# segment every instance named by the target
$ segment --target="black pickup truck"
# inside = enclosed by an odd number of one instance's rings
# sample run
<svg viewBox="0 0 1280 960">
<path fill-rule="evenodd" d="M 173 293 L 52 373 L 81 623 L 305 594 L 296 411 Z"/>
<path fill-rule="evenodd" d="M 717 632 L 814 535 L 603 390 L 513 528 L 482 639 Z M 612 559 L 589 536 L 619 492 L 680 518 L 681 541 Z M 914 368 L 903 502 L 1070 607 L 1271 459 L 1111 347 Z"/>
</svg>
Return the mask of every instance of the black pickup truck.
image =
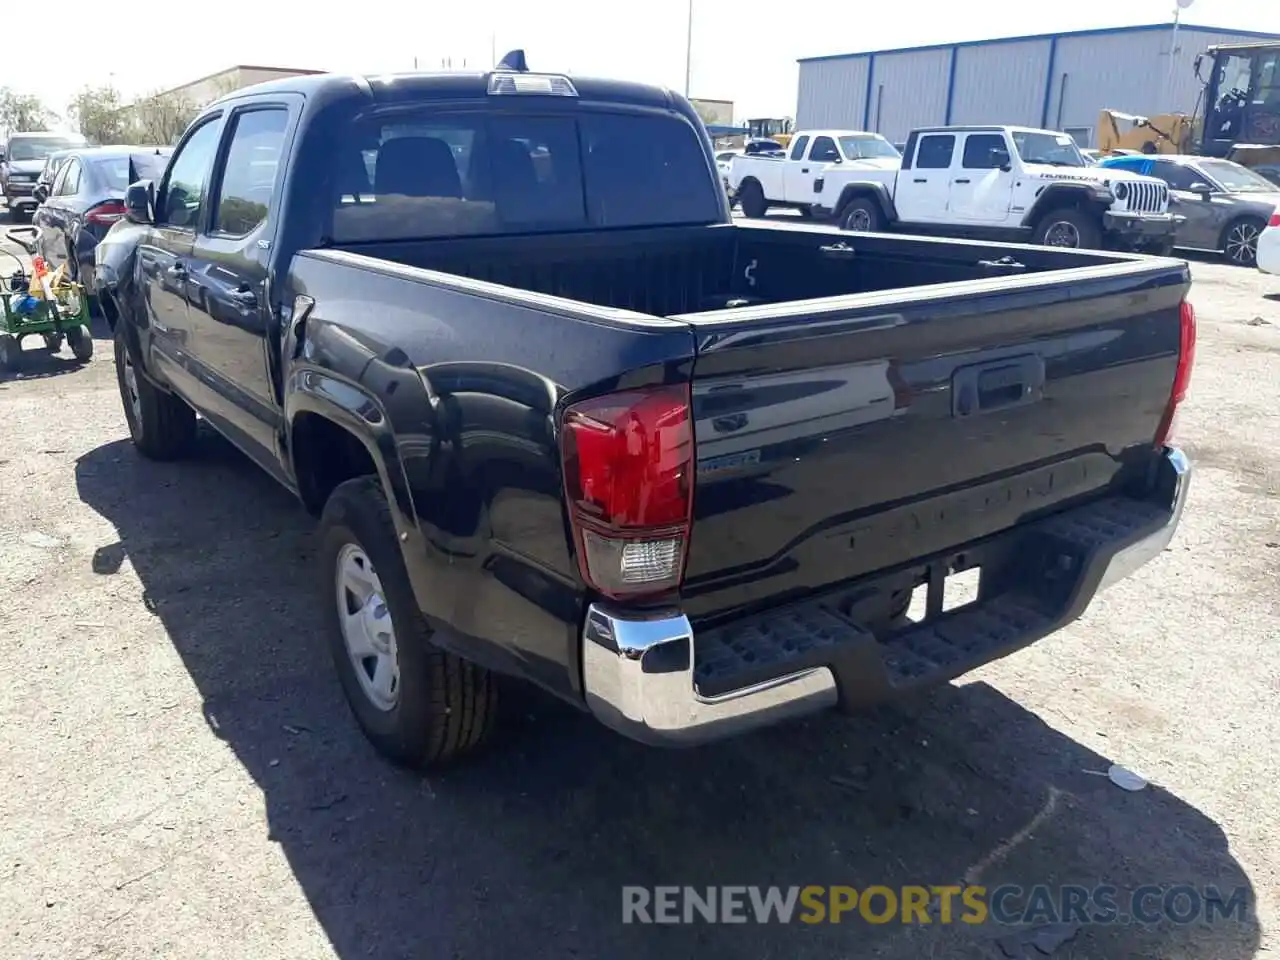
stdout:
<svg viewBox="0 0 1280 960">
<path fill-rule="evenodd" d="M 1192 366 L 1195 330 L 1187 265 L 1170 258 L 847 232 L 818 225 L 731 221 L 706 133 L 686 99 L 638 84 L 531 73 L 516 56 L 488 74 L 299 77 L 248 88 L 211 104 L 184 134 L 160 182 L 131 185 L 123 220 L 99 249 L 98 269 L 132 441 L 147 458 L 174 459 L 192 448 L 198 415 L 294 492 L 321 521 L 323 601 L 332 612 L 332 654 L 351 707 L 368 737 L 392 760 L 419 766 L 444 761 L 477 745 L 495 716 L 495 673 L 529 679 L 631 737 L 659 744 L 690 744 L 825 707 L 857 708 L 939 684 L 1042 638 L 1078 617 L 1099 590 L 1156 556 L 1172 538 L 1186 497 L 1190 464 L 1170 438 Z M 972 601 L 952 607 L 948 588 L 962 576 L 979 577 Z"/>
</svg>

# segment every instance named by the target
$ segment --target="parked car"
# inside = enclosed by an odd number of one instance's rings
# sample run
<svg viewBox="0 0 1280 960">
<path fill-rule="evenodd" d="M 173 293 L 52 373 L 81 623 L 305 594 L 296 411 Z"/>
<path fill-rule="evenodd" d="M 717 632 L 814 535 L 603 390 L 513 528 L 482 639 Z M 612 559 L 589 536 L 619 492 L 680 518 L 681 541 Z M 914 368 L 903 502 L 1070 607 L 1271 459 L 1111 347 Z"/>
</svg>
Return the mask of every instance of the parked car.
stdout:
<svg viewBox="0 0 1280 960">
<path fill-rule="evenodd" d="M 1177 221 L 1168 211 L 1168 189 L 1160 180 L 1118 170 L 1103 170 L 1089 163 L 1068 134 L 1018 127 L 975 126 L 920 129 L 910 134 L 902 157 L 884 138 L 867 132 L 832 130 L 800 131 L 793 140 L 786 160 L 735 158 L 730 179 L 747 217 L 760 217 L 772 206 L 792 207 L 858 232 L 899 231 L 1094 249 L 1106 247 L 1166 253 L 1172 250 Z"/>
<path fill-rule="evenodd" d="M 1280 276 L 1280 210 L 1273 213 L 1267 225 L 1259 237 L 1257 248 L 1257 265 L 1262 272 Z"/>
<path fill-rule="evenodd" d="M 53 269 L 65 263 L 68 276 L 83 283 L 89 296 L 94 297 L 94 248 L 111 226 L 124 216 L 124 196 L 130 183 L 140 180 L 158 178 L 163 172 L 171 147 L 111 146 L 67 151 L 45 201 L 37 208 L 34 218 L 36 250 Z"/>
<path fill-rule="evenodd" d="M 5 148 L 6 159 L 0 167 L 0 183 L 11 218 L 16 222 L 27 222 L 38 205 L 34 195 L 35 185 L 49 155 L 56 151 L 86 146 L 88 142 L 80 135 L 46 131 L 17 133 L 10 135 Z"/>
<path fill-rule="evenodd" d="M 44 202 L 47 198 L 54 179 L 62 162 L 71 151 L 67 150 L 60 150 L 52 153 L 46 158 L 44 166 L 37 178 L 33 192 L 33 196 L 38 204 Z"/>
<path fill-rule="evenodd" d="M 317 556 L 333 661 L 357 722 L 384 755 L 413 766 L 441 762 L 477 746 L 495 714 L 494 671 L 533 681 L 624 734 L 655 744 L 689 744 L 840 704 L 852 710 L 940 684 L 1045 637 L 1079 616 L 1099 591 L 1161 553 L 1178 524 L 1191 474 L 1170 433 L 1191 372 L 1195 334 L 1188 265 L 1175 259 L 845 232 L 826 226 L 732 221 L 705 130 L 688 100 L 658 87 L 527 72 L 514 54 L 488 75 L 314 76 L 261 84 L 226 96 L 194 119 L 158 183 L 130 186 L 126 216 L 99 249 L 125 283 L 113 325 L 119 387 L 133 444 L 149 459 L 182 458 L 195 442 L 197 411 L 320 517 Z M 976 601 L 943 613 L 948 576 L 981 571 Z M 271 181 L 256 180 L 245 157 L 275 159 Z M 922 622 L 904 617 L 915 589 L 929 594 Z M 555 174 L 538 176 L 535 152 Z"/>
<path fill-rule="evenodd" d="M 1230 160 L 1179 155 L 1110 157 L 1102 163 L 1104 168 L 1136 172 L 1159 178 L 1170 186 L 1171 209 L 1186 219 L 1179 227 L 1176 243 L 1180 248 L 1217 252 L 1240 265 L 1253 266 L 1257 259 L 1258 238 L 1280 201 L 1280 187 L 1254 171 Z"/>
</svg>

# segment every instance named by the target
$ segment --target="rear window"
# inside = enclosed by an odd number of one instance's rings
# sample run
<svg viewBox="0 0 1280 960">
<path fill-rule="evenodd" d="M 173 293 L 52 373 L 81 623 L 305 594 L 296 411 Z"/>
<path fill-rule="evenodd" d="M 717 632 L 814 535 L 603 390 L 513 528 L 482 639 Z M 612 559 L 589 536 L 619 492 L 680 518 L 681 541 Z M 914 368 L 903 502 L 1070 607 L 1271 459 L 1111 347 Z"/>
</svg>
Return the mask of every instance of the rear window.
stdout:
<svg viewBox="0 0 1280 960">
<path fill-rule="evenodd" d="M 720 218 L 718 189 L 707 166 L 698 134 L 688 123 L 673 117 L 602 113 L 562 116 L 478 113 L 441 114 L 433 111 L 428 118 L 372 116 L 358 121 L 342 140 L 347 149 L 333 153 L 334 208 L 331 239 L 349 242 L 712 222 Z"/>
<path fill-rule="evenodd" d="M 124 191 L 131 184 L 140 180 L 149 180 L 158 181 L 163 173 L 168 160 L 168 156 L 160 156 L 152 154 L 142 154 L 129 156 L 113 157 L 94 161 L 93 165 L 107 190 Z"/>
</svg>

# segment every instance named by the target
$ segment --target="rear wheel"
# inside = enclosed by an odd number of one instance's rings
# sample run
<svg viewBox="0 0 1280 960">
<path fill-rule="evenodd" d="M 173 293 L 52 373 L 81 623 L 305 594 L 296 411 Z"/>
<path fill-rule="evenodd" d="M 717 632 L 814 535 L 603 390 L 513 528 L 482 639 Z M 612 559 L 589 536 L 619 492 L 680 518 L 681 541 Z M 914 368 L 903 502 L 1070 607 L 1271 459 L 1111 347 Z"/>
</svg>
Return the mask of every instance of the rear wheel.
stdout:
<svg viewBox="0 0 1280 960">
<path fill-rule="evenodd" d="M 1101 244 L 1101 230 L 1097 217 L 1079 208 L 1068 207 L 1051 210 L 1041 218 L 1034 235 L 1034 242 L 1045 246 L 1080 249 L 1098 249 Z"/>
<path fill-rule="evenodd" d="M 174 460 L 185 456 L 194 444 L 197 426 L 194 410 L 176 395 L 164 392 L 147 380 L 137 368 L 126 338 L 124 325 L 118 325 L 115 332 L 114 347 L 118 385 L 124 407 L 126 418 L 134 445 L 146 458 L 157 460 Z"/>
<path fill-rule="evenodd" d="M 1258 240 L 1265 224 L 1262 220 L 1253 218 L 1243 218 L 1230 224 L 1224 232 L 1222 240 L 1222 253 L 1234 264 L 1251 267 L 1256 265 Z"/>
<path fill-rule="evenodd" d="M 741 185 L 738 196 L 743 214 L 749 218 L 762 218 L 766 216 L 768 209 L 768 203 L 758 181 L 750 180 Z"/>
<path fill-rule="evenodd" d="M 855 232 L 878 232 L 884 228 L 884 218 L 878 204 L 869 198 L 857 198 L 850 201 L 842 210 L 840 216 L 840 225 L 843 230 Z"/>
<path fill-rule="evenodd" d="M 368 475 L 339 484 L 325 505 L 320 529 L 322 583 L 331 604 L 330 650 L 350 707 L 365 734 L 381 754 L 397 764 L 421 769 L 441 764 L 479 747 L 492 727 L 497 708 L 496 684 L 491 673 L 432 644 L 433 631 L 418 607 L 403 561 L 400 544 L 385 495 L 377 478 Z"/>
</svg>

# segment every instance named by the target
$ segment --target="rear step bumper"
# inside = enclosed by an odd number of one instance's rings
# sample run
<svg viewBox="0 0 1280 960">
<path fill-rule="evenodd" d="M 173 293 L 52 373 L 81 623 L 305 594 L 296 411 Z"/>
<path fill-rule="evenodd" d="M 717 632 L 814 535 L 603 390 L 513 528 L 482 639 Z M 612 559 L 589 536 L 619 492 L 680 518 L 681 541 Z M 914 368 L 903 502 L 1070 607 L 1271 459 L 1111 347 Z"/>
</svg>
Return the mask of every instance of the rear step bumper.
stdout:
<svg viewBox="0 0 1280 960">
<path fill-rule="evenodd" d="M 583 678 L 587 704 L 598 720 L 633 739 L 660 745 L 692 745 L 834 706 L 861 708 L 942 683 L 1032 644 L 1078 618 L 1099 591 L 1128 576 L 1162 552 L 1174 535 L 1186 500 L 1192 466 L 1180 450 L 1168 447 L 1159 463 L 1150 499 L 1111 497 L 1058 513 L 910 568 L 859 582 L 846 590 L 695 634 L 689 620 L 677 610 L 643 616 L 592 603 L 585 619 L 582 642 Z M 858 611 L 905 583 L 917 582 L 929 571 L 945 571 L 976 565 L 984 570 L 977 600 L 952 612 L 937 613 L 941 592 L 925 622 L 876 635 L 859 625 Z"/>
</svg>

